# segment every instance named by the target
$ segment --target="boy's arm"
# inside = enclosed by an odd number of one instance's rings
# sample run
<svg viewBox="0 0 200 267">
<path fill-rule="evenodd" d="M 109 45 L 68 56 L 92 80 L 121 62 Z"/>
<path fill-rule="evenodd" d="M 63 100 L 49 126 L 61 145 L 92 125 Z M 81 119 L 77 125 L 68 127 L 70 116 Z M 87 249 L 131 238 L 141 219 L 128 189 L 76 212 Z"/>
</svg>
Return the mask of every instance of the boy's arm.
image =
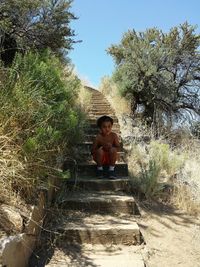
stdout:
<svg viewBox="0 0 200 267">
<path fill-rule="evenodd" d="M 97 149 L 99 144 L 99 139 L 97 135 L 95 139 L 93 142 L 92 148 L 91 151 L 92 156 Z"/>
<path fill-rule="evenodd" d="M 114 145 L 117 149 L 118 152 L 120 150 L 120 146 L 119 139 L 117 135 L 118 134 L 114 134 Z"/>
</svg>

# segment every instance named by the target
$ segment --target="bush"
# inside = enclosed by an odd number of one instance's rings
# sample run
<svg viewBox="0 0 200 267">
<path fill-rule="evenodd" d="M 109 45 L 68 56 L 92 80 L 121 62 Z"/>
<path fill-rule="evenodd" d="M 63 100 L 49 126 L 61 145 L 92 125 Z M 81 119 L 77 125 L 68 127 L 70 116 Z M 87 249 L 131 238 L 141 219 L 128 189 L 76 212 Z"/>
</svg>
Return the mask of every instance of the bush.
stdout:
<svg viewBox="0 0 200 267">
<path fill-rule="evenodd" d="M 161 169 L 160 168 L 155 161 L 150 160 L 148 166 L 148 168 L 145 168 L 142 164 L 141 167 L 141 173 L 136 177 L 134 177 L 134 184 L 140 192 L 144 194 L 147 199 L 154 198 L 158 197 L 162 192 L 163 188 L 163 183 L 162 185 L 159 181 L 159 177 Z"/>
<path fill-rule="evenodd" d="M 132 150 L 128 159 L 130 172 L 131 173 L 133 185 L 148 198 L 155 198 L 161 196 L 164 188 L 165 184 L 170 183 L 176 175 L 180 173 L 183 168 L 186 159 L 186 155 L 184 152 L 178 153 L 178 151 L 174 151 L 170 148 L 169 144 L 164 143 L 160 140 L 153 140 L 148 144 L 135 144 L 132 146 Z"/>
<path fill-rule="evenodd" d="M 172 176 L 176 174 L 181 168 L 183 166 L 184 160 L 184 153 L 181 154 L 183 155 L 177 155 L 179 154 L 175 151 L 172 151 L 169 144 L 161 143 L 157 141 L 151 141 L 149 148 L 149 157 L 156 162 L 156 163 L 160 168 L 162 170 L 166 172 L 168 176 Z"/>
<path fill-rule="evenodd" d="M 100 86 L 100 90 L 105 96 L 111 105 L 117 115 L 120 116 L 126 114 L 130 114 L 131 112 L 130 102 L 124 98 L 119 94 L 117 86 L 112 79 L 106 76 L 102 78 Z M 120 106 L 119 104 L 120 102 Z"/>
<path fill-rule="evenodd" d="M 78 78 L 72 74 L 72 71 L 63 67 L 59 60 L 47 50 L 41 54 L 30 52 L 23 56 L 18 54 L 11 68 L 2 70 L 6 76 L 5 81 L 1 83 L 0 100 L 1 109 L 0 114 L 2 135 L 8 135 L 19 149 L 18 156 L 23 163 L 25 168 L 27 169 L 33 185 L 45 180 L 48 176 L 57 175 L 58 159 L 64 155 L 73 155 L 73 148 L 77 142 L 79 142 L 82 137 L 84 125 L 84 113 L 77 107 L 76 102 L 80 86 L 80 82 Z"/>
</svg>

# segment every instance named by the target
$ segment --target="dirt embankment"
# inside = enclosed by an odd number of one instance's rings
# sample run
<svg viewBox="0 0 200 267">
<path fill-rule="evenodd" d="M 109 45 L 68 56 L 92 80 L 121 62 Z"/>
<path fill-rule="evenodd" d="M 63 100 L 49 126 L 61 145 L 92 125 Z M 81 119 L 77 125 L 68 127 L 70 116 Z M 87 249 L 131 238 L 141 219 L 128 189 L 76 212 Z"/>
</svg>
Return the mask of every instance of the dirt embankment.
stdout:
<svg viewBox="0 0 200 267">
<path fill-rule="evenodd" d="M 147 205 L 143 203 L 140 203 L 140 211 L 142 216 L 138 221 L 140 228 L 146 242 L 146 246 L 144 256 L 147 262 L 147 267 L 174 267 L 178 266 L 183 267 L 200 267 L 200 216 L 191 216 L 182 211 L 176 209 L 169 205 L 155 204 Z"/>
</svg>

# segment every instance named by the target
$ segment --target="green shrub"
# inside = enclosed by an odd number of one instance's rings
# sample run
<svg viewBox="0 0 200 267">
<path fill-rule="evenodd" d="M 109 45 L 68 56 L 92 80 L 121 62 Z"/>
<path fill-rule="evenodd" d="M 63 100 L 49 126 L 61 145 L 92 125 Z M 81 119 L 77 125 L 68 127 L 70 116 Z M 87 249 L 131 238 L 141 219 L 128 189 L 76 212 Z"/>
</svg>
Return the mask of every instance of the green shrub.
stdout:
<svg viewBox="0 0 200 267">
<path fill-rule="evenodd" d="M 162 143 L 157 141 L 151 141 L 151 142 L 148 149 L 149 149 L 149 158 L 154 161 L 155 161 L 162 171 L 166 171 L 166 173 L 170 176 L 171 176 L 177 173 L 183 165 L 184 163 L 184 156 L 183 152 L 182 155 L 178 155 L 177 151 L 172 151 L 169 144 Z"/>
<path fill-rule="evenodd" d="M 136 177 L 133 177 L 133 181 L 132 179 L 134 185 L 140 193 L 143 193 L 147 199 L 159 197 L 157 196 L 161 195 L 163 188 L 163 184 L 159 182 L 159 178 L 161 170 L 160 168 L 155 161 L 151 160 L 150 160 L 147 168 L 140 164 L 141 170 L 140 174 Z"/>
<path fill-rule="evenodd" d="M 8 70 L 3 69 L 0 71 L 5 73 L 6 79 L 1 83 L 0 100 L 1 109 L 0 114 L 1 126 L 1 133 L 11 136 L 13 141 L 19 148 L 19 154 L 23 162 L 26 162 L 26 167 L 29 171 L 29 175 L 33 178 L 34 183 L 43 179 L 49 175 L 56 175 L 54 172 L 56 169 L 58 158 L 64 155 L 69 155 L 73 157 L 73 149 L 75 145 L 82 138 L 85 121 L 85 116 L 81 109 L 76 106 L 78 106 L 76 101 L 78 96 L 80 85 L 80 80 L 73 74 L 70 68 L 66 69 L 56 57 L 47 50 L 41 54 L 30 52 L 23 56 L 18 54 L 12 66 Z"/>
<path fill-rule="evenodd" d="M 170 148 L 169 144 L 163 143 L 159 140 L 153 140 L 148 144 L 133 144 L 133 147 L 129 157 L 129 167 L 132 178 L 133 185 L 148 198 L 155 198 L 161 196 L 163 190 L 164 184 L 171 182 L 173 177 L 177 174 L 179 174 L 184 166 L 185 165 L 186 155 L 183 151 L 173 150 Z"/>
</svg>

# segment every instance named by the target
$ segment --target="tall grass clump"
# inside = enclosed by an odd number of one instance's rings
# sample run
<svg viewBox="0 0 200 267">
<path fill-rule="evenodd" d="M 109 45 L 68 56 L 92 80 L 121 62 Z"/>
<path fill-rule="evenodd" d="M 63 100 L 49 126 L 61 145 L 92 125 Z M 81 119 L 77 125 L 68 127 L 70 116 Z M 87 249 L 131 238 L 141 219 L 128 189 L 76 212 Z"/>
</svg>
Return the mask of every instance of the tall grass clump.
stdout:
<svg viewBox="0 0 200 267">
<path fill-rule="evenodd" d="M 121 96 L 116 84 L 112 79 L 112 78 L 106 76 L 102 79 L 99 90 L 103 93 L 110 103 L 113 109 L 114 109 L 117 116 L 122 116 L 120 115 L 126 114 L 126 115 L 131 113 L 130 103 L 124 98 Z"/>
<path fill-rule="evenodd" d="M 77 98 L 79 105 L 82 107 L 80 108 L 86 112 L 88 112 L 90 107 L 91 99 L 92 95 L 91 93 L 84 84 L 84 83 L 81 82 L 81 86 L 79 91 L 78 100 Z"/>
<path fill-rule="evenodd" d="M 139 191 L 141 193 L 147 198 L 145 199 L 155 198 L 159 197 L 161 194 L 163 188 L 163 184 L 159 183 L 159 176 L 161 171 L 160 167 L 155 161 L 151 160 L 150 159 L 148 166 L 144 167 L 142 164 L 140 165 L 141 171 L 138 175 L 134 177 L 134 187 L 136 187 Z"/>
<path fill-rule="evenodd" d="M 132 144 L 132 148 L 130 152 L 128 157 L 130 172 L 132 179 L 133 185 L 137 187 L 139 191 L 143 193 L 147 198 L 151 198 L 160 197 L 165 186 L 173 181 L 182 170 L 184 167 L 185 161 L 187 157 L 183 152 L 181 153 L 176 150 L 172 150 L 169 144 L 164 143 L 162 140 L 156 140 L 152 139 L 149 144 L 139 143 Z"/>
<path fill-rule="evenodd" d="M 0 114 L 0 118 L 1 150 L 1 160 L 7 162 L 8 169 L 12 170 L 12 176 L 9 172 L 4 174 L 2 183 L 8 184 L 8 181 L 17 192 L 22 191 L 27 199 L 33 197 L 37 184 L 46 183 L 49 177 L 58 175 L 59 164 L 64 155 L 73 157 L 73 149 L 75 145 L 82 138 L 84 125 L 85 116 L 76 101 L 78 96 L 80 85 L 80 80 L 73 74 L 69 67 L 67 71 L 57 57 L 47 50 L 42 53 L 30 52 L 24 55 L 17 55 L 11 67 L 6 69 L 1 68 L 1 76 L 5 79 L 1 79 L 0 102 L 1 107 Z M 11 161 L 5 159 L 5 152 L 15 159 Z M 17 161 L 17 168 L 12 164 Z M 10 149 L 9 141 L 14 148 Z"/>
</svg>

